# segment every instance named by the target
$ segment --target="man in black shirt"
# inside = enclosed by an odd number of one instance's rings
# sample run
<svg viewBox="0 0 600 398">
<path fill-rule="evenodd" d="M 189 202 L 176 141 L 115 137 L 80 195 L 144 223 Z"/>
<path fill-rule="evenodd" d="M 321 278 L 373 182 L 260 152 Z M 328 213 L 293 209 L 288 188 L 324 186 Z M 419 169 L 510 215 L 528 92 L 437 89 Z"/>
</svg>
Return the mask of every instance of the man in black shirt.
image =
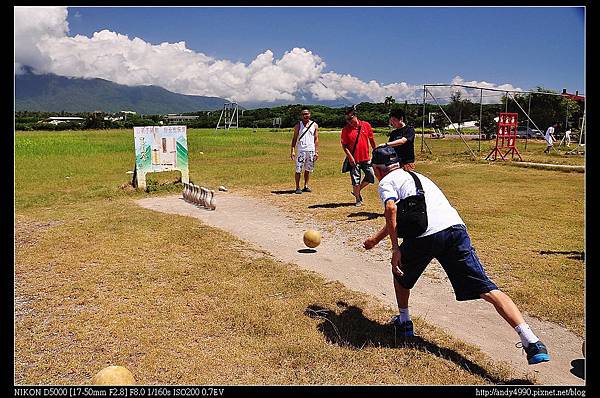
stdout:
<svg viewBox="0 0 600 398">
<path fill-rule="evenodd" d="M 389 120 L 390 124 L 395 128 L 390 134 L 388 142 L 379 146 L 388 146 L 393 147 L 397 154 L 402 168 L 406 171 L 415 171 L 415 159 L 414 148 L 415 132 L 413 127 L 406 124 L 406 119 L 404 111 L 398 108 L 391 110 Z"/>
</svg>

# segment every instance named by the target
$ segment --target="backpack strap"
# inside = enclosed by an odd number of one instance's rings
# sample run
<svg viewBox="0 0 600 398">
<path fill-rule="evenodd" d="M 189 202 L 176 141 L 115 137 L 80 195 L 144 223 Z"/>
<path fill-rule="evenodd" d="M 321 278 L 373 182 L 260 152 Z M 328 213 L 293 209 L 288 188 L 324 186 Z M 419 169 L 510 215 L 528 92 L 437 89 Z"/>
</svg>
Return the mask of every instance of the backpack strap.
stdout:
<svg viewBox="0 0 600 398">
<path fill-rule="evenodd" d="M 359 139 L 362 126 L 362 125 L 359 124 L 358 128 L 357 137 L 354 146 L 352 150 L 352 156 L 354 156 L 354 153 Z"/>
<path fill-rule="evenodd" d="M 421 183 L 420 180 L 415 173 L 411 171 L 406 171 L 410 174 L 414 181 L 416 186 L 416 193 L 419 194 L 424 195 L 425 191 L 424 191 Z"/>
<path fill-rule="evenodd" d="M 310 121 L 312 122 L 307 126 L 302 134 L 298 139 L 299 142 L 303 137 L 309 130 L 310 128 L 314 123 L 314 121 Z"/>
</svg>

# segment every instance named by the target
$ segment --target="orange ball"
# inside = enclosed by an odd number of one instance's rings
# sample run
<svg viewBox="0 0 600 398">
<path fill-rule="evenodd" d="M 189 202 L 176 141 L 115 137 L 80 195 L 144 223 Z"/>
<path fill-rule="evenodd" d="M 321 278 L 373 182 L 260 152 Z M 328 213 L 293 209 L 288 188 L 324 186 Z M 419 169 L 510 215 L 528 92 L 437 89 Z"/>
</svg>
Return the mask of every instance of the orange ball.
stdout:
<svg viewBox="0 0 600 398">
<path fill-rule="evenodd" d="M 119 366 L 108 366 L 97 373 L 92 379 L 92 385 L 114 385 L 118 386 L 123 385 L 135 385 L 135 380 L 131 372 L 127 369 L 123 367 Z"/>
<path fill-rule="evenodd" d="M 319 232 L 315 230 L 310 229 L 305 232 L 303 237 L 304 243 L 307 247 L 312 248 L 318 247 L 321 241 L 321 236 Z"/>
</svg>

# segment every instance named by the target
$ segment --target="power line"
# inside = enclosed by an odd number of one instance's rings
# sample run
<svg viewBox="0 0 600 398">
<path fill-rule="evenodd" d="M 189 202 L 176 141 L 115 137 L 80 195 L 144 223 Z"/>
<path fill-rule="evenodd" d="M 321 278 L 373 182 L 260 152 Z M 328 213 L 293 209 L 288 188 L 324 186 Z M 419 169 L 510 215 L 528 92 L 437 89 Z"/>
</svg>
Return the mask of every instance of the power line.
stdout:
<svg viewBox="0 0 600 398">
<path fill-rule="evenodd" d="M 335 93 L 340 96 L 349 103 L 346 105 L 354 106 L 354 104 L 350 102 L 350 100 L 342 94 L 340 93 L 341 94 Z M 325 88 L 329 89 L 329 87 L 325 85 L 322 81 L 322 80 L 319 79 L 319 83 L 325 87 Z"/>
</svg>

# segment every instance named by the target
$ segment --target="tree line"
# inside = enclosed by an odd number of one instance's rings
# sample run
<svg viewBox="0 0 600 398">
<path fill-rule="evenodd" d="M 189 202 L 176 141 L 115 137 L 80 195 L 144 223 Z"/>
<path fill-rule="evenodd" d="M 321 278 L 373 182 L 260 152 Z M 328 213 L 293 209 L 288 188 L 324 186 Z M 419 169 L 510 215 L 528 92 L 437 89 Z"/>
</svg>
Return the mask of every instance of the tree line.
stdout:
<svg viewBox="0 0 600 398">
<path fill-rule="evenodd" d="M 461 92 L 455 91 L 447 103 L 440 106 L 434 103 L 398 103 L 391 97 L 386 97 L 383 103 L 362 102 L 355 105 L 359 118 L 368 122 L 375 128 L 384 128 L 389 126 L 388 115 L 391 109 L 399 107 L 405 111 L 408 123 L 416 128 L 422 127 L 424 119 L 427 131 L 443 131 L 450 123 L 449 118 L 454 123 L 469 121 L 479 121 L 481 112 L 481 130 L 484 135 L 490 136 L 496 133 L 496 118 L 501 111 L 515 112 L 519 114 L 519 123 L 524 126 L 528 123 L 524 112 L 510 99 L 503 97 L 499 104 L 480 104 L 462 96 Z M 87 113 L 47 112 L 15 111 L 15 130 L 55 130 L 132 128 L 136 126 L 167 124 L 166 115 L 150 115 L 128 114 L 121 120 L 111 120 L 106 117 L 116 115 L 100 112 Z M 560 132 L 570 127 L 577 127 L 579 120 L 583 115 L 583 104 L 561 96 L 551 95 L 523 94 L 516 95 L 515 99 L 523 110 L 530 110 L 529 116 L 542 131 L 555 122 L 561 122 Z M 291 128 L 298 122 L 303 103 L 269 108 L 248 109 L 238 108 L 239 127 L 254 128 Z M 345 108 L 333 108 L 321 105 L 309 105 L 312 119 L 318 122 L 321 128 L 342 128 L 345 124 Z M 176 122 L 189 128 L 215 128 L 221 115 L 220 110 L 183 113 L 182 115 L 198 117 L 194 119 Z M 51 116 L 76 116 L 84 118 L 82 122 L 64 122 L 55 125 L 41 122 Z M 550 92 L 538 86 L 537 92 Z M 274 125 L 274 119 L 279 119 L 281 124 Z M 535 128 L 532 123 L 529 128 Z M 430 119 L 430 112 L 434 119 Z"/>
</svg>

